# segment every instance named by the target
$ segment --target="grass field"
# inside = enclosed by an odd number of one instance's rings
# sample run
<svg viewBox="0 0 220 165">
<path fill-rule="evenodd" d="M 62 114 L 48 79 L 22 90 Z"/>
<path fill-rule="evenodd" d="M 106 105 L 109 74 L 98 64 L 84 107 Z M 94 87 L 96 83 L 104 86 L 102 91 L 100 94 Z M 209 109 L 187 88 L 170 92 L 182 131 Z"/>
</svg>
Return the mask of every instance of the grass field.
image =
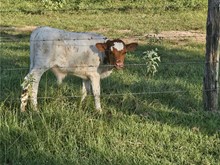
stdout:
<svg viewBox="0 0 220 165">
<path fill-rule="evenodd" d="M 144 165 L 173 164 L 218 165 L 220 161 L 220 113 L 203 112 L 202 91 L 205 47 L 204 39 L 200 40 L 196 38 L 186 37 L 172 39 L 151 37 L 145 37 L 150 33 L 158 34 L 164 31 L 192 31 L 205 34 L 206 6 L 203 0 L 197 1 L 203 5 L 198 6 L 195 1 L 187 1 L 192 6 L 184 7 L 186 1 L 159 1 L 155 8 L 152 1 L 134 1 L 128 0 L 111 2 L 111 6 L 106 2 L 88 0 L 80 1 L 74 1 L 73 6 L 76 10 L 69 10 L 68 5 L 69 1 L 54 1 L 55 7 L 50 7 L 45 0 L 40 3 L 34 0 L 30 1 L 19 0 L 15 1 L 5 0 L 1 5 L 1 17 L 0 21 L 1 31 L 0 65 L 1 67 L 0 84 L 0 164 L 7 165 L 31 165 L 92 164 L 132 165 L 137 164 Z M 43 25 L 51 26 L 72 31 L 91 31 L 101 33 L 111 38 L 119 37 L 129 41 L 139 41 L 139 46 L 136 51 L 128 54 L 126 60 L 126 68 L 122 71 L 116 71 L 109 77 L 101 81 L 101 103 L 104 111 L 103 115 L 97 114 L 94 108 L 93 97 L 89 96 L 83 104 L 80 103 L 80 97 L 81 79 L 69 76 L 65 79 L 63 84 L 58 87 L 55 78 L 51 72 L 44 74 L 40 83 L 39 96 L 40 112 L 35 112 L 30 109 L 24 113 L 19 112 L 19 100 L 23 78 L 27 74 L 29 65 L 29 39 L 30 31 L 28 27 Z M 161 59 L 157 73 L 151 78 L 146 73 L 146 65 L 133 65 L 134 64 L 144 64 L 143 51 L 157 49 Z M 102 10 L 106 7 L 113 7 L 115 10 Z M 56 6 L 55 2 L 62 2 L 62 6 Z M 143 6 L 149 10 L 138 10 Z M 91 10 L 83 10 L 87 7 Z"/>
</svg>

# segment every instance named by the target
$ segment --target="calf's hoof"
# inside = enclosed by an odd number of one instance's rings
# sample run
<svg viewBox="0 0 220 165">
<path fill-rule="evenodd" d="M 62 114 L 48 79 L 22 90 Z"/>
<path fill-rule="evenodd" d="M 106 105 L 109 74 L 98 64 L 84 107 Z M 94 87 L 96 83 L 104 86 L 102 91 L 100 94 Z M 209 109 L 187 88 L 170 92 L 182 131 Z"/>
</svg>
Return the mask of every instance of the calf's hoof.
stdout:
<svg viewBox="0 0 220 165">
<path fill-rule="evenodd" d="M 103 112 L 101 108 L 96 108 L 96 112 L 99 114 L 103 114 Z"/>
<path fill-rule="evenodd" d="M 21 105 L 20 107 L 20 111 L 23 112 L 27 111 L 25 110 L 25 106 Z"/>
</svg>

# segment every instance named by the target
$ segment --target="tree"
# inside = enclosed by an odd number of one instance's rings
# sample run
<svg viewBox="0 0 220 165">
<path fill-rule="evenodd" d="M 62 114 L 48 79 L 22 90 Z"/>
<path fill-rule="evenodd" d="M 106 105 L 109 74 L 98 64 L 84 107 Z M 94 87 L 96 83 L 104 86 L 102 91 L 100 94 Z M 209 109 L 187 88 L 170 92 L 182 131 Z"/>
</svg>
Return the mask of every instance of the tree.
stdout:
<svg viewBox="0 0 220 165">
<path fill-rule="evenodd" d="M 220 43 L 219 39 L 220 35 L 220 0 L 208 0 L 208 12 L 207 16 L 206 33 L 206 59 L 204 77 L 204 88 L 203 93 L 204 105 L 204 109 L 210 111 L 217 111 L 218 109 L 219 81 L 219 55 Z"/>
</svg>

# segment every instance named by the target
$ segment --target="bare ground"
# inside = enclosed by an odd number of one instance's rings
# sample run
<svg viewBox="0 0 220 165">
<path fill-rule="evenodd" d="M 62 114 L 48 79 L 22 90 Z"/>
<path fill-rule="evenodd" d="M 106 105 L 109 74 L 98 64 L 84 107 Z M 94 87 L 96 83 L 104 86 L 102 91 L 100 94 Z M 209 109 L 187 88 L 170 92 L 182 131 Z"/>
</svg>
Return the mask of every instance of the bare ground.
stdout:
<svg viewBox="0 0 220 165">
<path fill-rule="evenodd" d="M 146 35 L 146 38 L 150 38 L 163 39 L 176 41 L 180 41 L 189 40 L 189 39 L 196 42 L 203 43 L 205 42 L 206 34 L 199 32 L 201 31 L 195 31 L 192 30 L 188 31 L 163 31 L 157 34 L 153 33 L 150 33 Z"/>
<path fill-rule="evenodd" d="M 200 43 L 204 43 L 205 41 L 206 34 L 205 33 L 201 33 L 200 31 L 191 30 L 189 31 L 164 31 L 157 33 L 149 33 L 143 36 L 130 37 L 122 39 L 126 42 L 140 41 L 140 42 L 146 39 L 166 40 L 169 40 L 179 42 L 183 41 L 190 40 Z M 25 32 L 30 32 L 37 28 L 36 26 L 26 26 L 22 27 L 0 27 L 0 31 L 8 31 Z M 99 30 L 94 30 L 94 32 L 97 32 L 102 33 L 108 31 L 108 29 L 97 29 Z M 132 32 L 129 30 L 118 30 L 119 33 L 127 33 Z"/>
</svg>

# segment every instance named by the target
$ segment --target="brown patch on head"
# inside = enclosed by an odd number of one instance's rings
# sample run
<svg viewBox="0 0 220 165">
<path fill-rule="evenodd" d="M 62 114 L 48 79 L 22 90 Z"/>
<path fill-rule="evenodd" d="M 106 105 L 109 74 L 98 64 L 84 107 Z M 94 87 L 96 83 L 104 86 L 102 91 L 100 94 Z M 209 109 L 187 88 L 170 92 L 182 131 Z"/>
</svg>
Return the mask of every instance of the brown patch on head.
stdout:
<svg viewBox="0 0 220 165">
<path fill-rule="evenodd" d="M 122 40 L 118 39 L 114 39 L 116 40 L 109 40 L 107 43 L 108 50 L 107 55 L 108 59 L 110 64 L 115 66 L 115 68 L 120 69 L 122 69 L 124 66 L 124 61 L 126 53 L 126 48 L 125 44 Z"/>
<path fill-rule="evenodd" d="M 109 40 L 105 43 L 97 43 L 96 46 L 99 51 L 104 52 L 105 52 L 106 56 L 106 60 L 110 65 L 114 65 L 116 69 L 122 69 L 124 66 L 124 61 L 126 54 L 127 51 L 131 51 L 135 50 L 138 44 L 136 43 L 127 44 L 127 46 L 122 40 L 118 39 L 113 39 L 115 40 Z"/>
</svg>

